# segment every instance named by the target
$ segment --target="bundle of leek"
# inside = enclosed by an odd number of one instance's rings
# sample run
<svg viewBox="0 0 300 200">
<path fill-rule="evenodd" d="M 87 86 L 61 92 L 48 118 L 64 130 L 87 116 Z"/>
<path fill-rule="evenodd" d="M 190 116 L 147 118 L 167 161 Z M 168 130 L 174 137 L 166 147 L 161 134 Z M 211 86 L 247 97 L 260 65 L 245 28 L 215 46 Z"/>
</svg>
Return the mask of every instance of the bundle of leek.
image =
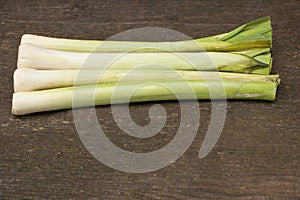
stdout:
<svg viewBox="0 0 300 200">
<path fill-rule="evenodd" d="M 270 50 L 272 38 L 272 33 L 269 16 L 246 24 L 228 33 L 189 41 L 167 42 L 140 42 L 118 41 L 102 41 L 62 39 L 30 35 L 23 35 L 19 49 L 17 68 L 14 74 L 14 90 L 12 110 L 13 114 L 20 115 L 37 112 L 70 108 L 117 103 L 164 100 L 185 99 L 190 99 L 194 97 L 201 99 L 239 99 L 274 100 L 280 80 L 278 75 L 269 75 L 271 69 L 272 61 Z M 76 93 L 76 104 L 72 105 L 73 97 Z M 128 99 L 128 91 L 134 91 Z M 185 89 L 188 83 L 190 90 Z M 118 89 L 117 95 L 113 92 Z"/>
</svg>

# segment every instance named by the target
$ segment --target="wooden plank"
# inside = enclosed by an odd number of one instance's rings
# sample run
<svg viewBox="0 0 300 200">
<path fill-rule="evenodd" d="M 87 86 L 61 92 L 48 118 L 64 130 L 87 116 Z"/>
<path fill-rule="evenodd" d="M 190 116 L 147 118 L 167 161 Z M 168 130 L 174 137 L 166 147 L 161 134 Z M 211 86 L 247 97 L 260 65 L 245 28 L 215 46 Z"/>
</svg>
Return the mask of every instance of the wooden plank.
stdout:
<svg viewBox="0 0 300 200">
<path fill-rule="evenodd" d="M 215 1 L 95 1 L 84 2 L 74 1 L 65 3 L 58 1 L 1 1 L 0 16 L 1 27 L 0 32 L 0 91 L 1 95 L 0 118 L 0 199 L 7 199 L 131 199 L 300 199 L 300 141 L 299 127 L 300 110 L 299 67 L 300 50 L 299 41 L 300 37 L 298 29 L 300 5 L 297 0 L 277 1 Z M 17 49 L 21 35 L 25 33 L 30 33 L 60 37 L 95 39 L 105 39 L 122 31 L 134 28 L 149 26 L 169 28 L 182 32 L 191 37 L 200 37 L 225 32 L 241 24 L 266 15 L 271 15 L 274 29 L 274 42 L 272 51 L 274 59 L 274 73 L 279 73 L 283 80 L 278 92 L 277 100 L 273 103 L 257 101 L 228 101 L 226 121 L 221 137 L 211 153 L 203 159 L 198 158 L 198 152 L 206 132 L 210 118 L 210 101 L 200 101 L 199 107 L 201 115 L 199 131 L 194 143 L 181 158 L 167 167 L 158 171 L 144 174 L 130 174 L 113 170 L 93 158 L 82 145 L 76 131 L 71 110 L 33 114 L 26 116 L 17 117 L 10 115 L 12 91 L 12 76 L 16 63 Z M 130 137 L 121 131 L 113 121 L 110 107 L 104 106 L 96 109 L 104 130 L 112 141 L 125 149 L 141 152 L 154 150 L 167 144 L 174 136 L 177 130 L 180 113 L 179 103 L 174 102 L 162 102 L 168 113 L 168 120 L 163 132 L 149 140 L 140 140 Z M 143 125 L 149 123 L 148 111 L 151 103 L 132 104 L 130 111 L 134 120 Z"/>
</svg>

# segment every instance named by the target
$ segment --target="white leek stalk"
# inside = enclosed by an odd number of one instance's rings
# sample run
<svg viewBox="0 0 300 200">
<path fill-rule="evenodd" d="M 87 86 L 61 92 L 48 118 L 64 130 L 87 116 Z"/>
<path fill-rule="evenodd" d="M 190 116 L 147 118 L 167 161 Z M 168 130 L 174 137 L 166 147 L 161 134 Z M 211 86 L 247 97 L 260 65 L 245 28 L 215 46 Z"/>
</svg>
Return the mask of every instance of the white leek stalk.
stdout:
<svg viewBox="0 0 300 200">
<path fill-rule="evenodd" d="M 171 70 L 135 70 L 131 71 L 125 70 L 84 70 L 37 70 L 33 69 L 19 68 L 14 73 L 14 92 L 20 92 L 33 91 L 47 89 L 85 85 L 91 85 L 122 82 L 137 82 L 160 81 L 178 81 L 182 80 L 193 81 L 200 81 L 220 80 L 225 81 L 229 80 L 246 81 L 273 81 L 278 79 L 279 75 L 272 75 L 264 76 L 266 75 L 243 74 L 220 72 L 187 71 Z"/>
<path fill-rule="evenodd" d="M 255 69 L 260 68 L 267 68 L 270 66 L 244 54 L 219 52 L 175 53 L 130 53 L 126 54 L 120 53 L 89 53 L 69 52 L 46 49 L 44 48 L 28 44 L 20 45 L 19 50 L 17 68 L 28 68 L 44 70 L 83 69 L 94 69 L 101 70 L 108 69 L 131 70 L 143 66 L 142 69 L 166 69 L 166 67 L 178 70 L 219 71 L 239 72 L 250 73 Z"/>
<path fill-rule="evenodd" d="M 46 48 L 66 51 L 81 52 L 126 52 L 134 50 L 140 52 L 161 52 L 165 51 L 172 52 L 219 51 L 238 51 L 247 49 L 271 47 L 272 39 L 272 29 L 270 21 L 270 17 L 264 17 L 245 24 L 229 32 L 208 37 L 185 41 L 169 42 L 146 42 L 124 41 L 110 41 L 88 40 L 81 40 L 60 38 L 56 38 L 26 34 L 22 36 L 21 44 L 35 44 Z"/>
<path fill-rule="evenodd" d="M 158 100 L 176 100 L 177 98 L 172 91 L 177 91 L 176 95 L 180 95 L 180 99 L 190 99 L 194 97 L 195 94 L 198 99 L 245 99 L 266 100 L 273 101 L 275 98 L 277 85 L 279 84 L 279 79 L 275 80 L 265 81 L 241 81 L 233 80 L 219 81 L 215 80 L 203 81 L 190 81 L 188 82 L 193 92 L 187 91 L 186 87 L 187 81 L 170 81 L 150 82 L 142 86 L 140 82 L 132 82 L 119 84 L 106 84 L 82 86 L 71 87 L 29 92 L 18 92 L 13 94 L 12 109 L 12 113 L 16 115 L 22 115 L 37 112 L 72 108 L 72 106 L 74 95 L 76 92 L 76 103 L 73 107 L 83 107 L 97 105 L 104 105 L 114 103 L 124 103 L 128 102 L 128 91 L 138 88 L 131 96 L 130 102 L 157 101 Z M 224 90 L 226 93 L 217 92 Z M 117 89 L 117 92 L 113 92 Z M 213 92 L 213 97 L 211 94 Z"/>
</svg>

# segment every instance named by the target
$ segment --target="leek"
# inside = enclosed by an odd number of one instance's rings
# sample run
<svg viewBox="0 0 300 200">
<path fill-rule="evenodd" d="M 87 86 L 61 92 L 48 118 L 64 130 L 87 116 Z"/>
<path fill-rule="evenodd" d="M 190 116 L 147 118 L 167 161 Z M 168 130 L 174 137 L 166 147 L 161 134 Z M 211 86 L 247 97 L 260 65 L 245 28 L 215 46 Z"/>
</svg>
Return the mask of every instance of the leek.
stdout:
<svg viewBox="0 0 300 200">
<path fill-rule="evenodd" d="M 254 81 L 258 82 L 273 81 L 277 81 L 280 77 L 277 75 L 272 75 L 264 76 L 266 75 L 243 74 L 220 72 L 185 71 L 173 70 L 162 70 L 158 71 L 154 70 L 135 70 L 131 71 L 125 70 L 105 70 L 101 71 L 93 70 L 37 70 L 33 69 L 19 68 L 14 73 L 14 92 L 22 92 L 48 89 L 86 85 L 91 85 L 112 83 L 125 82 L 137 82 L 160 81 L 179 81 L 183 80 L 190 81 L 210 81 L 214 80 L 231 81 Z"/>
<path fill-rule="evenodd" d="M 243 25 L 227 33 L 220 34 L 213 36 L 193 40 L 170 42 L 144 42 L 122 41 L 108 41 L 86 40 L 82 40 L 46 37 L 28 34 L 22 35 L 21 44 L 32 44 L 51 49 L 76 52 L 127 52 L 131 51 L 144 52 L 160 52 L 164 51 L 173 52 L 183 52 L 206 51 L 238 51 L 256 48 L 270 48 L 272 43 L 272 29 L 270 21 L 270 17 L 264 17 Z"/>
<path fill-rule="evenodd" d="M 23 44 L 25 45 L 20 45 L 19 50 L 17 68 L 30 68 L 43 70 L 76 69 L 95 69 L 100 70 L 109 69 L 130 70 L 142 66 L 142 69 L 164 69 L 167 67 L 178 70 L 219 71 L 250 73 L 256 69 L 265 68 L 269 68 L 269 62 L 261 62 L 254 58 L 257 54 L 261 54 L 261 49 L 256 54 L 251 52 L 235 52 L 231 53 L 219 52 L 194 52 L 172 53 L 130 53 L 126 54 L 120 53 L 91 53 L 69 52 L 47 49 L 29 44 Z M 252 57 L 248 55 L 255 55 Z"/>
<path fill-rule="evenodd" d="M 133 82 L 118 84 L 114 83 L 106 84 L 69 87 L 62 88 L 28 92 L 18 92 L 13 94 L 12 109 L 12 113 L 16 115 L 22 115 L 37 112 L 84 107 L 96 105 L 105 105 L 115 103 L 128 103 L 128 92 L 138 88 L 131 96 L 129 100 L 131 102 L 138 102 L 164 100 L 174 100 L 178 99 L 178 95 L 182 99 L 193 99 L 196 94 L 196 99 L 249 99 L 273 101 L 275 98 L 277 85 L 279 84 L 279 79 L 273 79 L 275 80 L 263 81 L 249 81 L 227 80 L 223 82 L 218 80 L 198 81 L 171 81 L 149 82 L 144 85 L 139 82 Z M 185 86 L 188 82 L 193 92 L 188 92 Z M 74 105 L 73 102 L 74 94 L 76 94 L 76 102 Z M 176 95 L 171 91 L 177 91 Z M 215 95 L 210 95 L 212 91 Z M 225 93 L 216 91 L 225 91 Z M 118 92 L 114 93 L 117 88 Z"/>
</svg>

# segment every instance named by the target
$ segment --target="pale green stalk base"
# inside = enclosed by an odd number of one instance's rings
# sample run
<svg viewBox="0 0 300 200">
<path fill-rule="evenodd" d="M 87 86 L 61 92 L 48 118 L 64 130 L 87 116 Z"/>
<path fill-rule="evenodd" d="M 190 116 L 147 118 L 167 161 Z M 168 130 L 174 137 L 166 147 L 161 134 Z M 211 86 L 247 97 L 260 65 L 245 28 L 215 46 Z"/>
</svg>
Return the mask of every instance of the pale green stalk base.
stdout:
<svg viewBox="0 0 300 200">
<path fill-rule="evenodd" d="M 131 71 L 127 70 L 106 70 L 102 71 L 92 70 L 39 70 L 20 68 L 14 72 L 14 91 L 17 92 L 33 91 L 47 89 L 85 85 L 91 85 L 122 82 L 137 82 L 160 81 L 179 81 L 183 80 L 192 81 L 209 81 L 213 80 L 232 81 L 241 81 L 239 82 L 252 81 L 262 82 L 269 81 L 275 81 L 280 77 L 277 75 L 272 75 L 264 76 L 266 75 L 243 74 L 220 72 L 187 71 L 171 70 L 135 70 Z"/>
<path fill-rule="evenodd" d="M 135 88 L 140 87 L 131 95 L 130 102 L 138 102 L 164 100 L 175 100 L 177 99 L 172 90 L 176 92 L 180 99 L 192 99 L 196 95 L 197 99 L 243 99 L 264 100 L 273 101 L 275 98 L 277 85 L 279 84 L 279 78 L 276 81 L 254 82 L 226 81 L 223 82 L 219 81 L 188 81 L 194 93 L 188 91 L 186 87 L 182 87 L 188 82 L 182 81 L 170 81 L 152 82 L 142 86 L 141 83 L 124 83 L 119 85 L 113 84 L 103 84 L 92 86 L 83 86 L 63 88 L 30 92 L 18 92 L 13 94 L 12 109 L 12 113 L 16 115 L 22 115 L 37 112 L 48 111 L 53 110 L 68 109 L 72 108 L 74 93 L 76 94 L 76 103 L 73 108 L 97 105 L 105 105 L 113 103 L 128 103 L 128 92 Z M 114 95 L 115 88 L 117 91 Z M 225 94 L 221 92 L 225 90 Z"/>
<path fill-rule="evenodd" d="M 68 52 L 47 49 L 32 45 L 26 44 L 19 47 L 17 68 L 28 68 L 45 70 L 82 69 L 95 69 L 100 70 L 109 69 L 130 70 L 138 67 L 144 69 L 164 69 L 169 68 L 179 70 L 217 71 L 249 73 L 256 69 L 263 68 L 269 68 L 268 64 L 259 61 L 249 56 L 251 54 L 242 52 L 240 55 L 238 52 L 231 53 L 217 52 L 167 53 L 130 53 L 126 54 L 120 53 L 90 53 Z"/>
</svg>

